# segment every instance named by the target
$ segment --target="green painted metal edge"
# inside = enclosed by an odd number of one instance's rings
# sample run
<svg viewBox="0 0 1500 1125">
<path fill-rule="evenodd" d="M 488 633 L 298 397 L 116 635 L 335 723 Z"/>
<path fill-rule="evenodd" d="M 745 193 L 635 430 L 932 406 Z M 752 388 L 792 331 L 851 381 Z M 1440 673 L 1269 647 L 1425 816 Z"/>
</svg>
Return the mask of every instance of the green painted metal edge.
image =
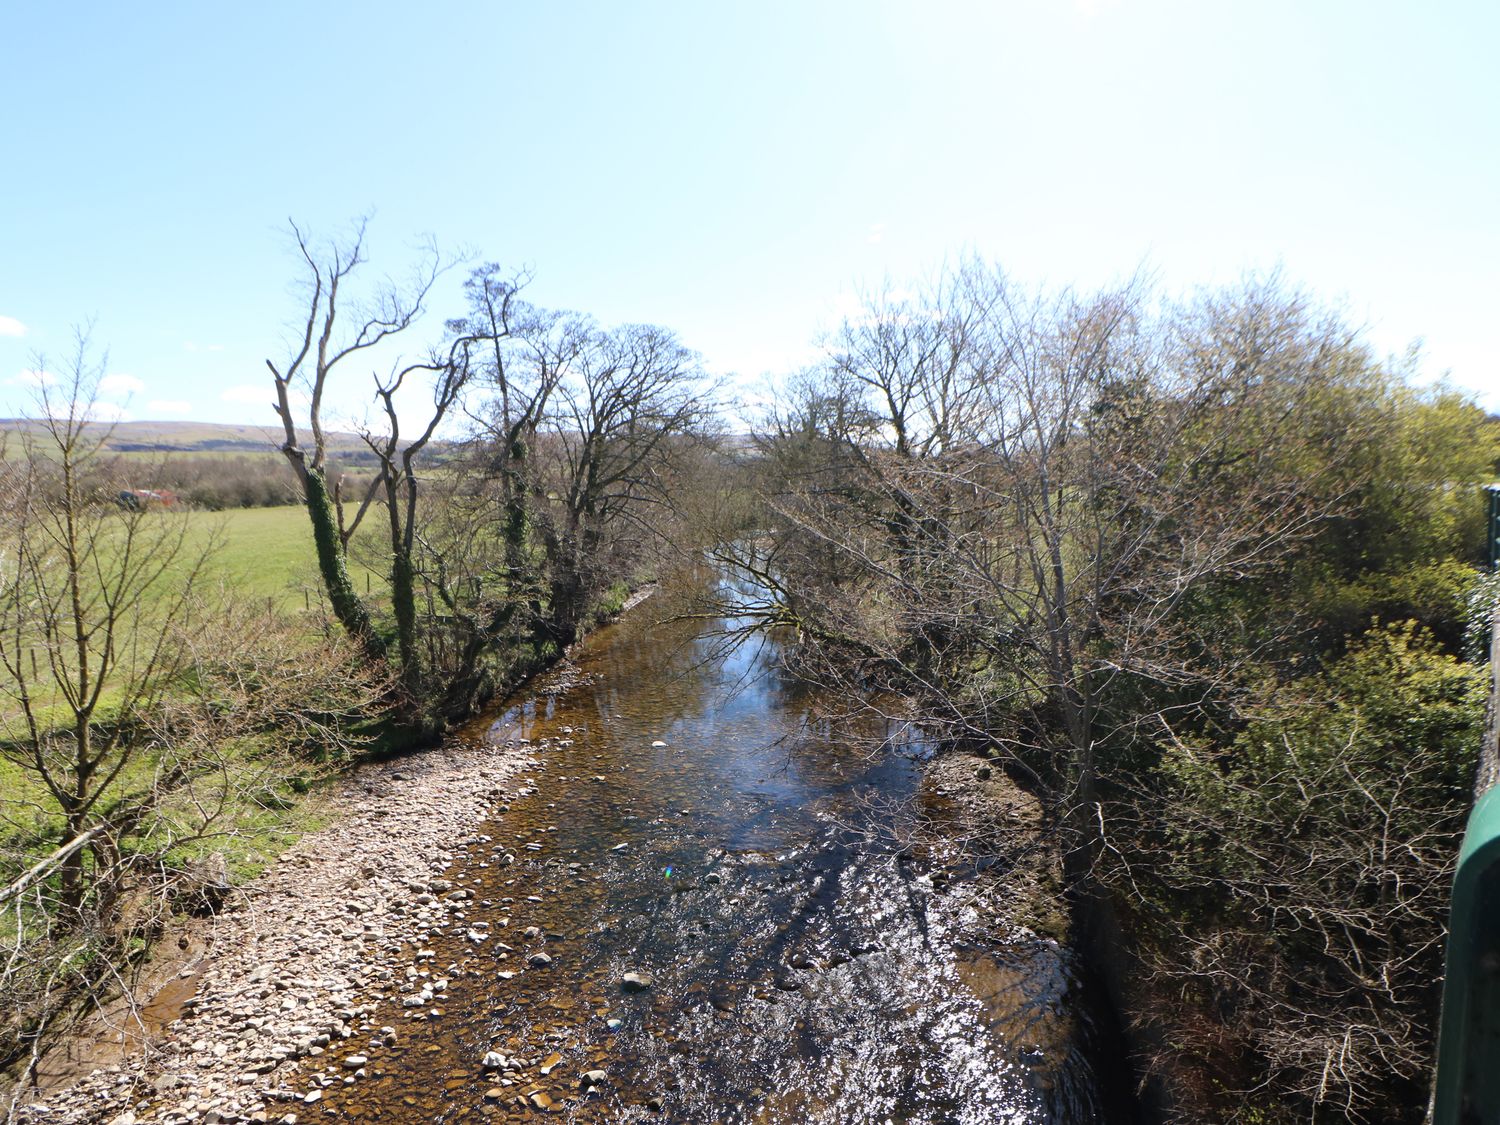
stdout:
<svg viewBox="0 0 1500 1125">
<path fill-rule="evenodd" d="M 1495 967 L 1481 965 L 1480 958 L 1500 945 L 1500 934 L 1484 932 L 1492 926 L 1494 905 L 1481 901 L 1488 873 L 1494 871 L 1489 890 L 1500 886 L 1500 786 L 1492 786 L 1478 798 L 1468 819 L 1453 885 L 1435 1084 L 1434 1125 L 1464 1125 L 1467 1121 L 1500 1122 L 1500 1091 L 1496 1090 L 1495 1072 L 1500 1069 L 1500 1061 L 1490 1053 L 1488 1037 L 1500 1030 L 1500 1012 L 1490 1004 Z M 1467 1094 L 1471 1115 L 1461 1118 Z"/>
</svg>

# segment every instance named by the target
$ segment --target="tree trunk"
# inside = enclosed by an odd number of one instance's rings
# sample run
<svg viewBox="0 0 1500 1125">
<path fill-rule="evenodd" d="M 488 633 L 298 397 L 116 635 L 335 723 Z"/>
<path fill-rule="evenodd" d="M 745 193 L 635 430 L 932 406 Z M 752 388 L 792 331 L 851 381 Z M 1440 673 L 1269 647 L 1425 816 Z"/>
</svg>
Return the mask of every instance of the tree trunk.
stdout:
<svg viewBox="0 0 1500 1125">
<path fill-rule="evenodd" d="M 402 681 L 409 690 L 415 693 L 419 685 L 419 662 L 414 584 L 414 569 L 408 552 L 399 545 L 391 563 L 392 604 L 397 626 L 397 635 Z"/>
<path fill-rule="evenodd" d="M 306 472 L 306 502 L 313 530 L 320 572 L 336 617 L 347 631 L 370 656 L 378 658 L 384 655 L 385 645 L 375 631 L 367 609 L 355 590 L 348 574 L 345 555 L 340 539 L 333 507 L 322 468 L 308 468 Z"/>
</svg>

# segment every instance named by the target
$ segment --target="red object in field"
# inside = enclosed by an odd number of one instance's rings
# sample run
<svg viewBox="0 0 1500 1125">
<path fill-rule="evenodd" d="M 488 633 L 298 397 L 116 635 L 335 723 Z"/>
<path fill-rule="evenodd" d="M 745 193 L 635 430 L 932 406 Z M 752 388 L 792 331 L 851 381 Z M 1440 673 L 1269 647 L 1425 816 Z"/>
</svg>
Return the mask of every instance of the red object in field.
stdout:
<svg viewBox="0 0 1500 1125">
<path fill-rule="evenodd" d="M 152 506 L 173 507 L 179 502 L 173 490 L 134 489 L 121 491 L 118 498 L 123 508 L 140 509 Z"/>
</svg>

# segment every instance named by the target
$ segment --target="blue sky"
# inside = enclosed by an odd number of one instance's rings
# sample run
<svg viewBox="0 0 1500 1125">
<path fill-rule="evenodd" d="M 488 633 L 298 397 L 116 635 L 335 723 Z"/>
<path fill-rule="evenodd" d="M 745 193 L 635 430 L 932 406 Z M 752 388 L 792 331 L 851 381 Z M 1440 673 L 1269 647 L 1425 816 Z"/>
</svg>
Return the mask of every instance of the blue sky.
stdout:
<svg viewBox="0 0 1500 1125">
<path fill-rule="evenodd" d="M 277 356 L 296 309 L 287 216 L 326 234 L 371 211 L 372 272 L 404 272 L 419 236 L 535 273 L 532 299 L 618 321 L 665 323 L 742 387 L 805 361 L 862 284 L 917 278 L 965 251 L 991 256 L 1024 282 L 1095 286 L 1148 267 L 1172 291 L 1281 265 L 1289 278 L 1346 309 L 1384 351 L 1424 338 L 1428 375 L 1444 373 L 1500 410 L 1500 366 L 1493 329 L 1500 290 L 1500 4 L 1320 0 L 1043 0 L 979 3 L 795 3 L 302 3 L 11 3 L 0 10 L 0 137 L 0 415 L 21 410 L 36 352 L 63 353 L 73 324 L 92 319 L 95 341 L 109 352 L 107 393 L 129 417 L 273 422 L 264 358 Z M 457 274 L 438 291 L 421 345 L 459 308 Z M 346 418 L 364 410 L 368 370 L 352 371 L 336 393 Z"/>
</svg>

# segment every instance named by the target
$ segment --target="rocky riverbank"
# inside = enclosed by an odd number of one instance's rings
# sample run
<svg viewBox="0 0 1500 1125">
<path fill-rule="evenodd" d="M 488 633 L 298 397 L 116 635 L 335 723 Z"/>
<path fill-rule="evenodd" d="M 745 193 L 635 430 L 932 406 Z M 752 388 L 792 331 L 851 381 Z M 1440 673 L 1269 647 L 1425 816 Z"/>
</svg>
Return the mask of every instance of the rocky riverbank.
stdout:
<svg viewBox="0 0 1500 1125">
<path fill-rule="evenodd" d="M 424 945 L 431 933 L 463 923 L 471 893 L 441 877 L 460 849 L 487 841 L 474 835 L 495 806 L 530 790 L 534 746 L 518 742 L 495 745 L 460 736 L 438 749 L 397 761 L 361 767 L 348 776 L 331 802 L 329 827 L 304 837 L 215 918 L 195 923 L 179 943 L 202 953 L 169 961 L 132 1016 L 116 1013 L 114 1026 L 97 1017 L 41 1067 L 43 1088 L 23 1093 L 14 1115 L 21 1122 L 95 1123 L 280 1121 L 291 1125 L 315 1106 L 329 1087 L 360 1081 L 368 1059 L 402 1035 L 393 1011 L 409 1019 L 440 1017 L 445 981 Z M 150 1014 L 164 993 L 179 1010 L 156 1027 Z M 110 1060 L 86 1071 L 90 1058 Z M 81 1076 L 60 1082 L 58 1071 Z M 121 1052 L 121 1039 L 137 1049 Z"/>
<path fill-rule="evenodd" d="M 1073 1011 L 1078 1004 L 1057 892 L 1057 861 L 1036 804 L 987 761 L 944 753 L 922 767 L 902 755 L 862 761 L 835 738 L 808 736 L 801 712 L 786 706 L 775 678 L 696 663 L 694 650 L 664 635 L 643 640 L 629 627 L 549 675 L 507 713 L 504 744 L 477 726 L 432 752 L 351 772 L 327 810 L 331 828 L 308 835 L 216 917 L 193 924 L 184 954 L 158 958 L 156 987 L 141 1021 L 150 1042 L 44 1065 L 42 1088 L 17 1115 L 22 1122 L 156 1123 L 468 1118 L 516 1120 L 551 1111 L 582 1121 L 724 1120 L 733 1108 L 831 1121 L 956 1106 L 1050 1110 L 1083 1120 L 1094 1101 Z M 101 1025 L 73 1038 L 73 1046 L 110 1040 L 115 1029 Z M 821 1081 L 830 1064 L 842 1081 Z"/>
<path fill-rule="evenodd" d="M 441 747 L 388 762 L 361 765 L 342 778 L 324 810 L 329 827 L 304 836 L 212 918 L 194 920 L 156 953 L 133 994 L 89 1018 L 42 1059 L 32 1085 L 2 1092 L 7 1121 L 174 1125 L 272 1121 L 292 1125 L 320 1102 L 328 1088 L 359 1082 L 371 1055 L 400 1041 L 399 1023 L 441 1017 L 446 982 L 425 941 L 438 932 L 464 926 L 472 894 L 443 876 L 461 853 L 490 841 L 476 832 L 508 799 L 536 792 L 530 775 L 545 742 L 490 743 L 472 732 L 448 738 Z M 565 660 L 550 673 L 548 693 L 566 692 L 580 680 L 578 668 Z M 624 614 L 656 592 L 650 585 L 634 592 L 618 612 Z M 509 1058 L 505 1086 L 534 1060 Z M 392 1023 L 377 1024 L 377 1009 Z"/>
</svg>

